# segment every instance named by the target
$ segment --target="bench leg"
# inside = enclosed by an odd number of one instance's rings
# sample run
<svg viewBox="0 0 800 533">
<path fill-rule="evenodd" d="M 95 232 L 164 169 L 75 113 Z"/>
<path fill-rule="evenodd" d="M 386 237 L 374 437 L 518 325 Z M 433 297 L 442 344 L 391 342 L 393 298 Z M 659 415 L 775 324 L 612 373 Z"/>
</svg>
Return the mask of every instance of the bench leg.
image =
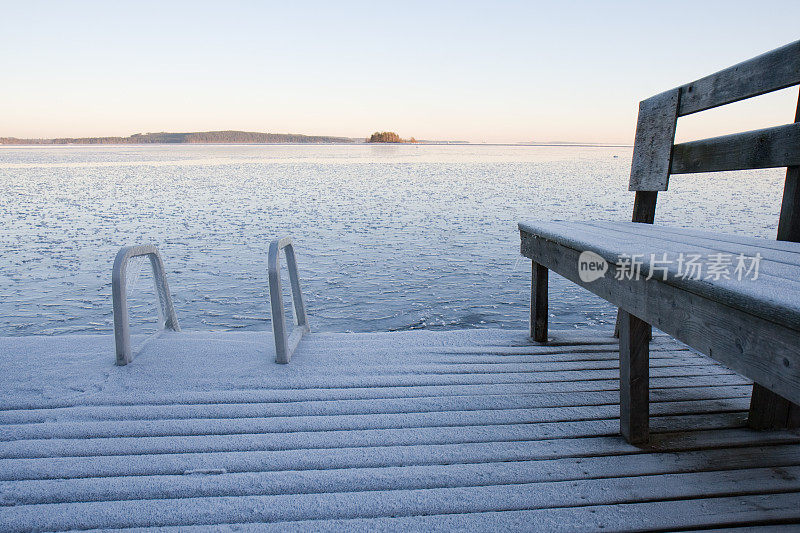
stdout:
<svg viewBox="0 0 800 533">
<path fill-rule="evenodd" d="M 754 384 L 752 394 L 748 422 L 750 428 L 758 430 L 768 430 L 791 429 L 800 427 L 800 407 L 790 401 L 758 384 Z"/>
<path fill-rule="evenodd" d="M 649 437 L 649 340 L 651 329 L 649 324 L 621 309 L 620 310 L 620 330 L 619 343 L 620 365 L 620 428 L 623 436 L 630 444 L 642 444 L 647 442 Z"/>
<path fill-rule="evenodd" d="M 532 262 L 532 276 L 530 318 L 530 336 L 537 342 L 546 342 L 548 333 L 548 269 L 536 262 Z"/>
<path fill-rule="evenodd" d="M 618 309 L 618 311 L 615 324 L 615 328 L 613 336 L 616 338 L 620 338 L 620 329 L 621 317 L 622 309 Z M 652 327 L 648 336 L 648 340 L 652 340 Z"/>
<path fill-rule="evenodd" d="M 658 191 L 636 191 L 634 200 L 634 204 L 632 216 L 632 222 L 654 224 L 655 212 L 657 201 Z M 614 334 L 615 339 L 620 337 L 621 308 L 618 311 Z M 650 334 L 649 339 L 652 339 L 652 334 Z"/>
</svg>

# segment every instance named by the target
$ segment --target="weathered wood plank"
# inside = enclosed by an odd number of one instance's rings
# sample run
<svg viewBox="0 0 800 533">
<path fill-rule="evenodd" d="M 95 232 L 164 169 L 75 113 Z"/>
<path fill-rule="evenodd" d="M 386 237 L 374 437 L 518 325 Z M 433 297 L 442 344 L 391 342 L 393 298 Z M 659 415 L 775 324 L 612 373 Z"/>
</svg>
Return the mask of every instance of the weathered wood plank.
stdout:
<svg viewBox="0 0 800 533">
<path fill-rule="evenodd" d="M 618 379 L 597 378 L 583 381 L 526 381 L 512 383 L 507 380 L 496 380 L 500 382 L 471 384 L 455 383 L 399 386 L 331 387 L 313 387 L 306 389 L 267 389 L 256 391 L 217 391 L 213 394 L 206 393 L 201 397 L 195 397 L 195 401 L 202 398 L 203 403 L 193 403 L 197 405 L 243 403 L 252 404 L 262 402 L 302 402 L 320 400 L 336 401 L 396 399 L 435 396 L 460 396 L 472 394 L 548 394 L 553 392 L 618 390 Z M 723 374 L 716 376 L 652 378 L 652 387 L 669 389 L 700 386 L 719 387 L 750 385 L 749 381 L 737 375 Z M 122 406 L 131 408 L 146 407 L 153 405 L 134 401 L 114 403 L 103 398 L 103 403 L 87 401 L 86 406 Z M 177 399 L 171 404 L 181 406 L 187 404 Z M 165 396 L 155 397 L 162 402 L 157 405 L 169 405 L 163 401 Z M 36 404 L 45 409 L 50 408 L 49 403 Z"/>
<path fill-rule="evenodd" d="M 0 479 L 7 481 L 30 479 L 56 479 L 179 474 L 203 464 L 229 472 L 332 469 L 363 468 L 378 466 L 404 466 L 454 463 L 477 463 L 489 461 L 513 461 L 567 457 L 575 458 L 638 454 L 646 451 L 626 443 L 616 436 L 571 438 L 560 441 L 544 440 L 442 444 L 435 446 L 379 446 L 375 448 L 337 448 L 321 449 L 312 454 L 305 450 L 258 450 L 218 452 L 210 456 L 202 452 L 145 455 L 141 454 L 50 458 L 3 459 Z M 743 429 L 656 434 L 651 440 L 649 451 L 674 454 L 715 448 L 762 449 L 775 450 L 777 446 L 791 446 L 799 450 L 800 436 L 792 432 L 757 433 Z M 618 401 L 618 394 L 613 394 L 614 401 Z M 682 394 L 684 389 L 670 393 Z M 743 396 L 750 392 L 742 389 Z M 654 395 L 662 392 L 654 389 Z"/>
<path fill-rule="evenodd" d="M 676 174 L 784 167 L 800 165 L 800 123 L 785 125 L 673 145 L 670 174 Z"/>
<path fill-rule="evenodd" d="M 426 427 L 489 426 L 512 424 L 533 424 L 537 423 L 616 418 L 619 414 L 617 403 L 597 405 L 567 406 L 537 405 L 501 406 L 478 406 L 474 409 L 396 413 L 367 413 L 342 416 L 330 415 L 301 415 L 289 417 L 209 419 L 88 421 L 80 422 L 7 425 L 3 427 L 3 442 L 24 440 L 28 441 L 57 438 L 69 439 L 189 436 L 264 433 L 400 429 L 414 429 Z M 654 406 L 654 415 L 666 416 L 720 412 L 743 412 L 749 407 L 744 399 L 662 402 Z M 634 384 L 638 393 L 640 385 L 637 380 Z"/>
<path fill-rule="evenodd" d="M 772 251 L 777 254 L 769 259 L 800 265 L 800 247 L 795 243 L 750 236 L 689 228 L 665 226 L 661 225 L 656 226 L 640 224 L 635 226 L 623 222 L 605 221 L 593 221 L 585 222 L 592 225 L 607 227 L 628 227 L 631 231 L 635 230 L 643 236 L 662 236 L 666 232 L 674 233 L 674 238 L 690 242 L 691 238 L 704 239 L 722 245 L 735 244 L 747 246 L 752 246 Z M 720 250 L 726 249 L 720 246 Z"/>
<path fill-rule="evenodd" d="M 203 464 L 233 472 L 264 470 L 277 471 L 283 470 L 302 471 L 324 469 L 364 468 L 378 466 L 404 466 L 454 463 L 477 463 L 489 461 L 513 461 L 567 457 L 576 458 L 639 454 L 644 450 L 628 444 L 616 436 L 603 437 L 577 437 L 560 441 L 544 440 L 442 444 L 435 446 L 379 446 L 375 448 L 337 448 L 321 449 L 312 454 L 305 450 L 258 450 L 219 452 L 209 455 L 201 452 L 145 455 L 141 454 L 79 457 L 8 459 L 3 460 L 0 478 L 4 481 L 31 479 L 56 479 L 179 474 Z M 654 435 L 648 451 L 674 454 L 715 448 L 762 449 L 775 450 L 777 446 L 791 446 L 800 451 L 800 435 L 790 432 L 755 433 L 745 429 L 669 433 Z M 614 401 L 618 401 L 618 394 L 614 394 Z"/>
<path fill-rule="evenodd" d="M 22 440 L 3 443 L 0 459 L 9 459 L 105 456 L 140 454 L 240 452 L 258 450 L 304 450 L 336 448 L 393 446 L 421 446 L 462 443 L 540 440 L 619 435 L 619 421 L 615 418 L 604 419 L 485 425 L 414 427 L 379 429 L 358 429 L 287 432 L 268 432 L 150 437 L 100 437 L 94 438 Z M 651 434 L 680 431 L 697 431 L 742 428 L 745 423 L 745 412 L 656 416 L 651 417 Z"/>
<path fill-rule="evenodd" d="M 753 429 L 760 430 L 767 430 L 784 429 L 790 427 L 796 427 L 797 421 L 795 412 L 797 405 L 755 382 L 752 389 L 751 402 L 748 418 L 748 426 Z"/>
<path fill-rule="evenodd" d="M 656 206 L 657 202 L 658 191 L 636 191 L 635 196 L 632 218 L 632 222 L 650 224 L 654 224 Z M 614 337 L 619 337 L 620 332 L 621 314 L 621 310 L 618 310 L 614 333 Z"/>
<path fill-rule="evenodd" d="M 776 429 L 800 427 L 800 405 L 791 402 L 785 398 L 755 383 L 752 392 L 748 423 L 752 429 Z M 778 241 L 787 241 L 800 242 L 800 189 L 798 185 L 800 178 L 800 166 L 790 166 L 787 171 L 777 234 Z M 800 96 L 796 108 L 795 123 L 800 123 Z"/>
<path fill-rule="evenodd" d="M 471 394 L 415 397 L 359 400 L 341 400 L 302 402 L 241 404 L 223 404 L 210 406 L 184 405 L 162 406 L 156 409 L 138 406 L 134 408 L 116 407 L 98 407 L 55 410 L 40 410 L 20 411 L 0 418 L 1 424 L 20 424 L 45 422 L 56 419 L 66 421 L 159 420 L 234 418 L 247 418 L 279 416 L 378 414 L 468 410 L 616 404 L 619 400 L 619 394 L 613 390 L 575 392 L 567 390 L 542 394 L 536 394 L 515 390 L 504 394 Z M 734 385 L 718 387 L 692 387 L 680 389 L 660 389 L 652 391 L 651 398 L 652 402 L 691 400 L 716 400 L 747 397 L 749 385 Z M 667 365 L 670 360 L 654 358 L 651 351 L 651 366 Z M 692 352 L 690 357 L 703 364 L 709 359 Z M 613 361 L 605 361 L 609 368 L 615 368 L 619 358 L 615 352 Z M 578 361 L 572 361 L 575 367 L 585 363 Z"/>
<path fill-rule="evenodd" d="M 732 259 L 731 271 L 739 254 L 752 258 L 760 255 L 758 274 L 758 279 L 752 281 L 757 282 L 759 286 L 783 290 L 800 297 L 800 263 L 800 253 L 789 253 L 772 250 L 766 247 L 756 246 L 726 242 L 722 237 L 717 240 L 683 234 L 680 230 L 660 226 L 657 233 L 653 231 L 653 236 L 643 235 L 629 224 L 628 226 L 586 222 L 584 231 L 603 236 L 604 241 L 610 244 L 609 238 L 613 236 L 618 244 L 624 239 L 630 240 L 630 244 L 620 247 L 625 253 L 640 252 L 660 254 L 667 253 L 670 259 L 676 260 L 682 251 L 685 255 L 692 253 L 700 254 L 706 257 L 720 253 Z M 644 260 L 650 260 L 648 254 Z M 765 239 L 763 242 L 772 242 Z"/>
<path fill-rule="evenodd" d="M 537 342 L 546 342 L 548 333 L 548 270 L 544 267 L 535 262 L 532 262 L 532 281 L 530 311 L 530 336 Z"/>
<path fill-rule="evenodd" d="M 624 232 L 632 235 L 634 240 L 643 239 L 650 239 L 670 241 L 686 245 L 686 249 L 696 246 L 711 251 L 752 254 L 761 253 L 763 266 L 775 263 L 795 269 L 793 273 L 800 274 L 800 247 L 796 244 L 777 246 L 781 242 L 762 238 L 755 238 L 731 234 L 693 230 L 686 228 L 678 228 L 660 225 L 655 227 L 641 224 L 634 225 L 615 222 L 587 221 L 585 225 L 597 228 L 605 235 L 606 231 L 617 232 Z M 791 279 L 800 280 L 800 275 L 793 275 Z"/>
<path fill-rule="evenodd" d="M 660 191 L 667 190 L 672 149 L 678 113 L 679 89 L 673 89 L 640 102 L 629 187 L 633 191 Z"/>
<path fill-rule="evenodd" d="M 655 219 L 655 213 L 657 201 L 658 191 L 644 191 L 638 190 L 635 194 L 632 218 L 632 222 L 640 223 L 653 224 Z"/>
<path fill-rule="evenodd" d="M 490 456 L 478 463 L 388 466 L 384 465 L 350 468 L 346 477 L 339 471 L 324 468 L 307 470 L 301 475 L 294 471 L 273 471 L 268 464 L 256 465 L 254 470 L 233 472 L 225 469 L 226 475 L 209 476 L 201 485 L 193 476 L 161 476 L 153 475 L 75 480 L 19 480 L 6 498 L 5 505 L 33 505 L 91 501 L 127 500 L 136 494 L 140 498 L 152 499 L 281 494 L 302 494 L 388 490 L 434 489 L 444 487 L 465 487 L 486 485 L 486 479 L 497 485 L 550 482 L 556 480 L 582 480 L 707 472 L 714 477 L 718 471 L 750 469 L 796 467 L 800 462 L 800 450 L 795 446 L 780 446 L 769 449 L 757 448 L 734 449 L 726 448 L 681 453 L 648 453 L 576 458 L 572 457 L 538 460 L 526 458 L 512 462 Z"/>
<path fill-rule="evenodd" d="M 792 166 L 787 169 L 782 202 L 778 227 L 778 240 L 796 242 L 800 242 L 800 166 Z"/>
<path fill-rule="evenodd" d="M 678 108 L 679 117 L 795 85 L 800 83 L 800 41 L 796 41 L 680 87 L 680 104 Z"/>
<path fill-rule="evenodd" d="M 642 277 L 622 283 L 614 279 L 616 268 L 613 264 L 603 278 L 590 282 L 583 282 L 578 275 L 578 251 L 522 231 L 522 254 L 539 262 L 545 266 L 692 347 L 722 362 L 734 370 L 750 377 L 757 382 L 793 401 L 800 401 L 800 347 L 797 342 L 797 332 L 781 325 L 655 279 L 647 280 Z"/>
<path fill-rule="evenodd" d="M 235 497 L 202 497 L 182 499 L 139 499 L 42 505 L 15 505 L 4 507 L 0 520 L 0 527 L 5 531 L 24 529 L 44 530 L 103 529 L 126 527 L 150 527 L 234 523 L 281 522 L 292 520 L 311 520 L 425 515 L 561 508 L 594 505 L 693 499 L 717 496 L 750 496 L 757 487 L 770 486 L 773 493 L 800 491 L 800 467 L 788 466 L 777 472 L 771 468 L 594 479 L 577 482 L 569 480 L 467 487 L 447 487 L 417 490 L 376 490 L 268 495 L 246 495 Z M 769 506 L 764 503 L 758 510 L 763 515 Z M 741 520 L 742 505 L 736 508 Z M 29 528 L 18 528 L 17 524 L 27 524 Z M 759 515 L 751 510 L 750 519 Z"/>
<path fill-rule="evenodd" d="M 800 242 L 800 166 L 795 165 L 788 168 L 786 176 L 777 233 L 777 240 L 782 241 Z M 795 124 L 800 124 L 800 96 L 798 96 L 795 117 Z"/>
<path fill-rule="evenodd" d="M 623 436 L 630 444 L 639 444 L 646 443 L 649 438 L 649 341 L 651 334 L 650 325 L 621 308 L 619 312 L 620 324 L 620 429 Z"/>
<path fill-rule="evenodd" d="M 459 514 L 451 514 L 326 521 L 283 522 L 269 525 L 237 525 L 237 529 L 247 533 L 254 531 L 302 532 L 311 529 L 323 529 L 327 531 L 452 531 L 461 530 L 484 531 L 528 531 L 532 530 L 570 533 L 606 531 L 625 532 L 695 530 L 699 527 L 704 528 L 725 526 L 724 533 L 731 533 L 730 527 L 745 526 L 744 530 L 736 528 L 736 533 L 796 533 L 800 517 L 796 493 L 776 494 L 661 501 L 644 503 L 570 507 L 566 508 Z M 194 533 L 191 529 L 181 528 L 181 532 Z"/>
</svg>

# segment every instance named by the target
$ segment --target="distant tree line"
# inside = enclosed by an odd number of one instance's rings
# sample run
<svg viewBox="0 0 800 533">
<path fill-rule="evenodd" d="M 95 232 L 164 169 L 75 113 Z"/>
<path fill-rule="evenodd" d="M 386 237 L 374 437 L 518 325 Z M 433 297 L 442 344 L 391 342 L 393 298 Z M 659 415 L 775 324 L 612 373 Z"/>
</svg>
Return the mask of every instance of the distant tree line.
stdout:
<svg viewBox="0 0 800 533">
<path fill-rule="evenodd" d="M 406 140 L 401 138 L 397 133 L 393 132 L 374 132 L 367 140 L 367 142 L 372 143 L 414 143 L 417 141 L 412 137 Z"/>
<path fill-rule="evenodd" d="M 0 137 L 0 144 L 25 144 L 48 145 L 71 144 L 109 144 L 190 143 L 316 143 L 352 143 L 353 139 L 342 137 L 320 136 L 312 136 L 297 134 L 282 134 L 236 131 L 212 131 L 208 132 L 176 133 L 161 132 L 157 133 L 135 134 L 128 137 L 95 137 L 40 139 L 22 139 L 11 137 Z"/>
<path fill-rule="evenodd" d="M 11 137 L 0 137 L 0 145 L 48 145 L 71 144 L 123 144 L 130 143 L 129 138 L 119 137 L 74 138 L 37 139 L 23 139 Z"/>
</svg>

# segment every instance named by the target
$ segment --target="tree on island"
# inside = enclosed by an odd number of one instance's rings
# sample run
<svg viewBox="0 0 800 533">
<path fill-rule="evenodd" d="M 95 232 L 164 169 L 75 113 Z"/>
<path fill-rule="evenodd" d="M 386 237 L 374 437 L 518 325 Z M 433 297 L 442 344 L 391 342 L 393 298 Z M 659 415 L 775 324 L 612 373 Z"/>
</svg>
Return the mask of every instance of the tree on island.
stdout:
<svg viewBox="0 0 800 533">
<path fill-rule="evenodd" d="M 402 139 L 397 133 L 393 132 L 374 132 L 366 142 L 373 143 L 415 143 L 416 141 L 413 137 L 406 139 Z"/>
</svg>

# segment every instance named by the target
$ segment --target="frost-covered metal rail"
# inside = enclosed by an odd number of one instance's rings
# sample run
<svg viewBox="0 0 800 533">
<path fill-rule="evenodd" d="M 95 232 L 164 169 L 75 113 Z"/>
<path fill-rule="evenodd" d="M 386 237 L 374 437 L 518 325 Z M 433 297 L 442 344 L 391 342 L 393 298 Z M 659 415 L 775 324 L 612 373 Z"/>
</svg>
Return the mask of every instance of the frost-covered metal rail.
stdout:
<svg viewBox="0 0 800 533">
<path fill-rule="evenodd" d="M 800 523 L 800 434 L 795 431 L 755 432 L 745 427 L 751 381 L 659 334 L 651 342 L 651 441 L 647 447 L 630 446 L 619 435 L 618 345 L 611 329 L 551 332 L 548 346 L 530 342 L 526 331 L 491 330 L 427 331 L 357 334 L 318 333 L 304 338 L 291 365 L 264 365 L 264 346 L 272 342 L 271 332 L 191 332 L 155 337 L 121 373 L 107 356 L 114 340 L 108 335 L 0 338 L 0 531 L 162 527 L 193 531 L 224 529 L 300 531 L 449 530 L 570 531 L 687 530 L 732 526 L 797 528 Z"/>
<path fill-rule="evenodd" d="M 172 301 L 161 256 L 155 245 L 126 246 L 120 249 L 115 259 L 112 274 L 112 292 L 115 342 L 116 348 L 116 365 L 125 365 L 131 362 L 132 358 L 126 286 L 128 261 L 134 257 L 145 256 L 149 259 L 152 267 L 154 282 L 159 302 L 159 328 L 180 331 L 179 325 Z"/>
<path fill-rule="evenodd" d="M 309 327 L 303 298 L 300 286 L 296 257 L 291 237 L 284 237 L 272 241 L 269 248 L 268 267 L 272 326 L 276 352 L 276 363 L 287 364 L 303 335 L 309 331 Z M 291 286 L 291 293 L 294 309 L 294 318 L 295 326 L 290 334 L 287 332 L 286 321 L 282 298 L 282 289 L 280 271 L 280 255 L 281 250 L 285 251 L 287 267 Z"/>
</svg>

